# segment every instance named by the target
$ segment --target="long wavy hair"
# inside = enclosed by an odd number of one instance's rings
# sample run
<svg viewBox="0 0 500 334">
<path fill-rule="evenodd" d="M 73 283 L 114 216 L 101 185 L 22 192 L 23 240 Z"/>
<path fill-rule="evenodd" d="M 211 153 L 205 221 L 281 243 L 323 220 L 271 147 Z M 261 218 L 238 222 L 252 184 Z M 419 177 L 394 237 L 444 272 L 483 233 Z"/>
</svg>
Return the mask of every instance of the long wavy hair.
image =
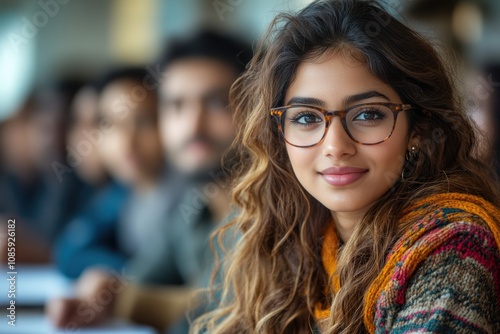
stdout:
<svg viewBox="0 0 500 334">
<path fill-rule="evenodd" d="M 217 232 L 220 241 L 229 233 L 237 232 L 239 237 L 234 246 L 227 250 L 220 268 L 223 278 L 221 291 L 214 292 L 218 297 L 218 307 L 194 321 L 193 332 L 207 331 L 211 333 L 301 333 L 320 328 L 324 333 L 366 333 L 363 323 L 363 300 L 366 291 L 383 267 L 385 257 L 395 242 L 410 226 L 397 223 L 401 213 L 416 200 L 435 193 L 460 192 L 478 195 L 495 204 L 500 204 L 497 184 L 492 181 L 492 167 L 477 155 L 475 149 L 479 144 L 472 123 L 466 116 L 449 70 L 442 58 L 428 41 L 393 17 L 373 0 L 315 1 L 296 14 L 282 14 L 275 18 L 246 72 L 233 86 L 230 96 L 239 132 L 232 148 L 239 153 L 239 163 L 234 172 L 233 200 L 241 209 L 239 216 Z M 364 63 L 373 75 L 393 88 L 404 102 L 417 106 L 418 110 L 409 113 L 410 128 L 421 136 L 418 158 L 405 166 L 405 179 L 396 182 L 390 190 L 374 203 L 356 227 L 350 238 L 339 250 L 337 271 L 343 288 L 326 296 L 323 289 L 330 281 L 322 265 L 320 252 L 324 228 L 332 219 L 330 211 L 305 191 L 293 173 L 284 142 L 269 114 L 270 108 L 283 105 L 285 93 L 292 80 L 300 62 L 315 58 L 330 50 L 344 51 Z M 313 315 L 316 303 L 331 305 L 331 315 L 324 323 L 316 324 Z"/>
</svg>

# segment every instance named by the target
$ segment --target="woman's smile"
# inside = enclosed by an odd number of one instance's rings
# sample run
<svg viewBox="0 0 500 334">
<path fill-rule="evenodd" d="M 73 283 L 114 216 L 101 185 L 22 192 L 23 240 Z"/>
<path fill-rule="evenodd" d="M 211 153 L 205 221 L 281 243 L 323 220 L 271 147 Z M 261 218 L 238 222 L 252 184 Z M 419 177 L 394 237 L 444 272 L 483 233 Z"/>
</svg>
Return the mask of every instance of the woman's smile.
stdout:
<svg viewBox="0 0 500 334">
<path fill-rule="evenodd" d="M 361 168 L 355 167 L 331 167 L 326 169 L 325 169 L 318 173 L 327 183 L 333 186 L 346 186 L 351 184 L 357 181 L 365 175 L 368 171 L 368 169 Z"/>
</svg>

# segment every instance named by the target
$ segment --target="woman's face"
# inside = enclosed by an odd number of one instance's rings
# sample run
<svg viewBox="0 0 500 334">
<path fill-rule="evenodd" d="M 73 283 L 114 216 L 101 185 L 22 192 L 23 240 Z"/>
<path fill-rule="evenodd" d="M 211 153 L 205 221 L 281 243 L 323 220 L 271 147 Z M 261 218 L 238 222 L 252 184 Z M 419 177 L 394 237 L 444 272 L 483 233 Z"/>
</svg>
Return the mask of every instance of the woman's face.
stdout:
<svg viewBox="0 0 500 334">
<path fill-rule="evenodd" d="M 358 144 L 350 138 L 342 126 L 339 117 L 334 117 L 322 143 L 308 148 L 295 147 L 287 143 L 286 148 L 295 174 L 302 186 L 314 197 L 332 212 L 334 218 L 353 216 L 359 219 L 374 202 L 390 189 L 400 176 L 404 163 L 405 153 L 409 146 L 407 111 L 398 114 L 394 131 L 389 139 L 376 145 L 366 145 Z M 388 85 L 382 82 L 370 73 L 366 66 L 358 61 L 338 53 L 328 52 L 317 59 L 300 63 L 295 76 L 286 93 L 285 104 L 289 104 L 292 98 L 314 98 L 323 105 L 316 105 L 329 110 L 343 110 L 353 105 L 376 102 L 403 103 L 397 93 Z M 369 92 L 374 92 L 371 97 L 353 100 L 354 96 Z M 351 102 L 345 102 L 350 98 Z"/>
</svg>

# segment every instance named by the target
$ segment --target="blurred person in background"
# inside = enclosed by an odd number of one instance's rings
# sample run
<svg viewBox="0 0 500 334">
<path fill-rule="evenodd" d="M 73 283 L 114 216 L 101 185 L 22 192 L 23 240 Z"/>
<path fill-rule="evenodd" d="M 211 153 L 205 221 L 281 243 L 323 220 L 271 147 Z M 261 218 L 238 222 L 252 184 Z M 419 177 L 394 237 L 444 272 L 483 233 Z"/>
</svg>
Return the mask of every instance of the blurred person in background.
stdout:
<svg viewBox="0 0 500 334">
<path fill-rule="evenodd" d="M 498 176 L 500 176 L 500 135 L 499 131 L 500 127 L 500 65 L 492 64 L 487 64 L 482 67 L 480 71 L 475 72 L 476 78 L 468 80 L 470 87 L 470 94 L 467 105 L 469 114 L 472 119 L 477 126 L 478 135 L 481 140 L 480 152 L 488 160 L 492 160 L 492 166 Z"/>
<path fill-rule="evenodd" d="M 87 158 L 91 159 L 86 164 L 96 164 L 89 176 L 102 181 L 103 176 L 97 164 L 100 160 L 113 179 L 91 202 L 83 212 L 75 217 L 63 232 L 58 240 L 55 254 L 58 267 L 69 278 L 78 278 L 84 273 L 80 279 L 83 285 L 88 281 L 86 277 L 110 276 L 111 271 L 120 272 L 134 258 L 138 258 L 141 265 L 147 262 L 147 258 L 141 256 L 141 252 L 151 246 L 155 240 L 161 243 L 162 239 L 155 239 L 156 231 L 166 220 L 164 205 L 166 195 L 164 162 L 158 126 L 157 97 L 155 90 L 146 90 L 141 83 L 147 73 L 143 68 L 124 68 L 109 73 L 101 80 L 98 101 L 98 126 L 87 130 L 79 140 L 87 140 L 90 145 L 87 155 L 81 158 L 80 166 Z M 72 141 L 78 141 L 76 134 Z"/>
<path fill-rule="evenodd" d="M 0 216 L 1 220 L 0 225 L 2 229 L 0 235 L 3 235 L 7 230 L 5 223 L 8 219 L 15 219 L 20 223 L 21 214 L 26 214 L 31 206 L 31 200 L 33 196 L 27 196 L 22 194 L 24 189 L 35 182 L 36 177 L 38 174 L 35 158 L 35 147 L 33 138 L 35 130 L 35 126 L 33 118 L 34 100 L 34 93 L 26 99 L 26 100 L 19 110 L 0 124 L 0 199 Z M 41 255 L 39 258 L 30 257 L 35 262 L 48 260 L 49 249 L 47 241 L 41 240 L 36 240 L 33 235 L 34 246 Z M 3 247 L 0 253 L 4 262 L 6 254 L 4 245 L 0 244 Z M 30 189 L 25 189 L 28 194 Z M 26 209 L 20 206 L 28 207 Z"/>
<path fill-rule="evenodd" d="M 82 180 L 95 187 L 99 188 L 105 184 L 109 178 L 98 149 L 94 146 L 102 142 L 102 134 L 99 128 L 98 103 L 98 96 L 97 87 L 92 84 L 88 84 L 80 89 L 76 95 L 72 103 L 67 136 L 68 150 L 67 161 L 72 162 L 75 166 L 75 171 Z"/>
<path fill-rule="evenodd" d="M 493 64 L 486 64 L 483 71 L 490 86 L 486 88 L 490 94 L 488 96 L 488 101 L 485 112 L 489 124 L 486 128 L 488 132 L 488 137 L 491 144 L 491 149 L 494 166 L 497 175 L 500 179 L 500 63 Z"/>
<path fill-rule="evenodd" d="M 235 136 L 232 113 L 228 105 L 229 89 L 251 57 L 251 48 L 239 40 L 210 31 L 204 31 L 193 36 L 175 41 L 170 45 L 158 65 L 162 75 L 159 89 L 161 134 L 168 163 L 172 166 L 171 171 L 183 186 L 176 196 L 177 200 L 170 208 L 167 221 L 154 232 L 165 237 L 160 247 L 148 247 L 148 261 L 156 264 L 145 271 L 132 273 L 133 281 L 122 281 L 121 289 L 114 289 L 116 277 L 95 280 L 87 285 L 93 292 L 77 299 L 54 301 L 48 308 L 49 314 L 56 325 L 63 327 L 69 322 L 87 325 L 114 315 L 125 317 L 137 322 L 148 324 L 160 330 L 168 329 L 171 333 L 188 333 L 188 322 L 181 317 L 191 306 L 191 297 L 194 289 L 208 286 L 213 264 L 212 253 L 209 246 L 209 235 L 216 226 L 225 223 L 231 214 L 229 190 L 226 176 L 222 171 L 221 159 Z M 90 321 L 77 312 L 78 305 L 95 305 L 101 291 L 110 291 L 113 295 L 113 301 L 100 306 L 104 311 Z"/>
<path fill-rule="evenodd" d="M 64 79 L 36 91 L 29 97 L 23 107 L 3 123 L 0 138 L 0 147 L 2 166 L 0 173 L 0 213 L 10 219 L 16 219 L 16 228 L 23 237 L 18 239 L 16 245 L 16 262 L 49 262 L 51 255 L 50 249 L 53 242 L 67 221 L 82 207 L 89 197 L 89 187 L 73 173 L 68 173 L 60 179 L 53 165 L 63 159 L 70 103 L 81 84 L 77 81 Z"/>
</svg>

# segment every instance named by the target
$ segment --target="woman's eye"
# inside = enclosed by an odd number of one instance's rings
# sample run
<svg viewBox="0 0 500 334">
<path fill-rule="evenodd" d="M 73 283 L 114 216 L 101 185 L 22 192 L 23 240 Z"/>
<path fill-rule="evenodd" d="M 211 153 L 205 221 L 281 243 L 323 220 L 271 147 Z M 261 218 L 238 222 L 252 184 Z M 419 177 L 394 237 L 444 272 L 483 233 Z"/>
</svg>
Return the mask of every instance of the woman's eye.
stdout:
<svg viewBox="0 0 500 334">
<path fill-rule="evenodd" d="M 300 114 L 296 116 L 295 116 L 291 119 L 292 123 L 301 124 L 305 125 L 310 124 L 318 123 L 322 122 L 322 119 L 316 115 L 314 114 L 307 113 L 303 114 Z"/>
<path fill-rule="evenodd" d="M 352 120 L 363 121 L 368 121 L 381 120 L 385 118 L 386 117 L 384 113 L 379 111 L 380 110 L 366 110 L 359 112 L 355 118 Z"/>
</svg>

